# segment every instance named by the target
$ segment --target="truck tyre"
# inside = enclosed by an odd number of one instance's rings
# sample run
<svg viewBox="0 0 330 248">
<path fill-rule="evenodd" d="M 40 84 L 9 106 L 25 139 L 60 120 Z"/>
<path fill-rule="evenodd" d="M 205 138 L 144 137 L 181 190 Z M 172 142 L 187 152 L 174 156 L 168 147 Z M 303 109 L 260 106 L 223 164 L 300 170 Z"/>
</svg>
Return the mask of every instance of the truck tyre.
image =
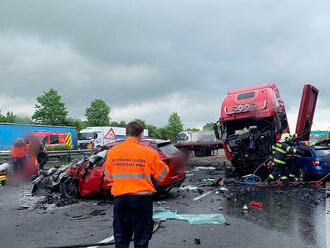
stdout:
<svg viewBox="0 0 330 248">
<path fill-rule="evenodd" d="M 195 150 L 194 153 L 195 156 L 198 157 L 203 157 L 204 155 L 203 150 Z"/>
<path fill-rule="evenodd" d="M 69 177 L 64 179 L 63 179 L 60 184 L 60 191 L 62 196 L 66 198 L 74 198 L 78 197 L 78 180 L 71 178 L 73 177 Z"/>
</svg>

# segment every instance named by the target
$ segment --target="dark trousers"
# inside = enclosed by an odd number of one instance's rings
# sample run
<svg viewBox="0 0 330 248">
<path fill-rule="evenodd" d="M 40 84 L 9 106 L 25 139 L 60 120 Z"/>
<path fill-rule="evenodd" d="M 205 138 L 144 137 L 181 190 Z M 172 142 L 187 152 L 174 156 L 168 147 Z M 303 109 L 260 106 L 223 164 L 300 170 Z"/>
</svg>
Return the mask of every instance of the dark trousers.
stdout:
<svg viewBox="0 0 330 248">
<path fill-rule="evenodd" d="M 48 160 L 49 159 L 47 154 L 44 152 L 42 152 L 38 154 L 38 158 L 39 168 L 40 170 L 44 170 L 44 166 Z"/>
<path fill-rule="evenodd" d="M 142 196 L 124 195 L 115 197 L 114 206 L 114 218 L 113 225 L 114 229 L 115 245 L 116 248 L 128 248 L 134 232 L 134 248 L 147 248 L 152 235 L 153 225 L 152 212 L 153 214 L 153 205 L 151 197 L 147 196 Z"/>
<path fill-rule="evenodd" d="M 22 170 L 24 167 L 26 161 L 25 157 L 21 158 L 14 158 L 12 159 L 13 169 L 14 172 L 18 172 Z"/>
</svg>

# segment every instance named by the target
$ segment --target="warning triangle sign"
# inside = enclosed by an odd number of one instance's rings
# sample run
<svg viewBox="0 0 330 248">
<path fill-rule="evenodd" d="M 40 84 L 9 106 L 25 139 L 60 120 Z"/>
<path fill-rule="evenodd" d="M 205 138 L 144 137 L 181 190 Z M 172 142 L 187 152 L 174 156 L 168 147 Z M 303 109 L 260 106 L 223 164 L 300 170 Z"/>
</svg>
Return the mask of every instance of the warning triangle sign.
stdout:
<svg viewBox="0 0 330 248">
<path fill-rule="evenodd" d="M 112 128 L 111 127 L 104 137 L 104 139 L 112 140 L 116 140 L 117 138 L 117 137 L 114 132 Z"/>
</svg>

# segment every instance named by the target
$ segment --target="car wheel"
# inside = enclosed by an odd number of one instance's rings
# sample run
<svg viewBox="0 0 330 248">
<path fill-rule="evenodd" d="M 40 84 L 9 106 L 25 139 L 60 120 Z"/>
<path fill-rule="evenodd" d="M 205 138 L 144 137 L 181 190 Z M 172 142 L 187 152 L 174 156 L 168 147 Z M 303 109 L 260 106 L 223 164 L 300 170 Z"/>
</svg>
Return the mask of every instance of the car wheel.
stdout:
<svg viewBox="0 0 330 248">
<path fill-rule="evenodd" d="M 78 181 L 72 178 L 73 177 L 68 177 L 61 181 L 60 186 L 60 191 L 62 196 L 66 198 L 74 198 L 78 197 Z"/>
<path fill-rule="evenodd" d="M 303 169 L 302 167 L 298 169 L 297 177 L 298 181 L 298 182 L 302 182 L 306 181 L 306 173 L 304 169 L 304 167 Z"/>
</svg>

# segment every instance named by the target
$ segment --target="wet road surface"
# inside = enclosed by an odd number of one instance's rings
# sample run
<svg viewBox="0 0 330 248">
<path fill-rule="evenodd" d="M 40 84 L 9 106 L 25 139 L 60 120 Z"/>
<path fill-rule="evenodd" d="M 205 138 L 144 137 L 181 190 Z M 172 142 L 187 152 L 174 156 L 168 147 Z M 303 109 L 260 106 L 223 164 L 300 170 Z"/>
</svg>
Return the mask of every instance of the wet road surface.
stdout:
<svg viewBox="0 0 330 248">
<path fill-rule="evenodd" d="M 168 197 L 164 200 L 156 199 L 153 206 L 160 206 L 183 213 L 199 214 L 204 213 L 222 213 L 226 219 L 226 224 L 212 225 L 192 225 L 185 221 L 173 220 L 166 220 L 161 223 L 161 228 L 154 234 L 149 247 L 213 247 L 217 248 L 242 247 L 326 247 L 326 194 L 325 189 L 306 188 L 263 188 L 231 184 L 223 186 L 229 190 L 220 187 L 204 186 L 211 183 L 201 180 L 207 178 L 215 179 L 224 174 L 222 170 L 209 170 L 205 169 L 195 170 L 191 168 L 187 174 L 187 178 L 183 186 L 198 186 L 198 189 L 173 189 Z M 1 216 L 0 220 L 1 240 L 1 247 L 43 247 L 98 242 L 112 235 L 112 212 L 113 206 L 111 201 L 80 199 L 77 203 L 57 208 L 54 204 L 40 204 L 44 197 L 33 197 L 29 194 L 32 185 L 28 184 L 23 186 L 10 186 L 0 187 L 0 206 Z M 258 201 L 263 203 L 263 208 L 249 207 L 249 201 Z M 212 192 L 198 200 L 193 199 L 211 191 Z M 195 239 L 199 239 L 201 244 L 195 244 Z M 241 210 L 246 203 L 248 210 Z M 201 166 L 211 166 L 206 163 Z"/>
</svg>

